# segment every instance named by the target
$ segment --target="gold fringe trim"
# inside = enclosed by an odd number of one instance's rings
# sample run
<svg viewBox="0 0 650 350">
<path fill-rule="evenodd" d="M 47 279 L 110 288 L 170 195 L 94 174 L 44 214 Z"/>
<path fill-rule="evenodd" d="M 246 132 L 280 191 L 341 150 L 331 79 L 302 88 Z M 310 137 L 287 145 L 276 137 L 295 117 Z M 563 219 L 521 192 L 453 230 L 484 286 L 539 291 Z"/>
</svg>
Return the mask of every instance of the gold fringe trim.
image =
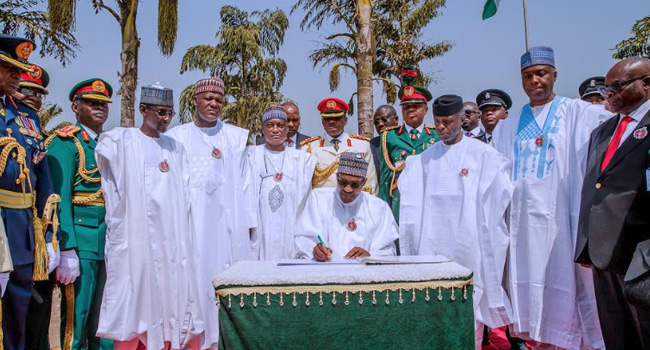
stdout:
<svg viewBox="0 0 650 350">
<path fill-rule="evenodd" d="M 297 293 L 301 294 L 306 293 L 343 293 L 348 292 L 348 293 L 371 292 L 396 291 L 400 289 L 413 289 L 420 290 L 428 288 L 461 288 L 465 286 L 473 284 L 473 278 L 466 280 L 436 281 L 412 282 L 398 282 L 371 284 L 347 285 L 311 285 L 289 286 L 261 286 L 239 287 L 225 287 L 216 290 L 216 295 L 222 297 L 232 295 L 251 295 L 254 293 L 260 294 Z"/>
<path fill-rule="evenodd" d="M 64 336 L 64 341 L 62 345 L 62 350 L 71 350 L 73 341 L 74 331 L 74 321 L 75 299 L 74 283 L 70 283 L 64 287 L 64 291 L 66 303 L 66 320 Z"/>
<path fill-rule="evenodd" d="M 101 206 L 105 205 L 102 188 L 99 189 L 99 190 L 93 193 L 79 192 L 73 192 L 72 203 L 76 205 Z"/>
<path fill-rule="evenodd" d="M 318 186 L 324 183 L 338 168 L 339 160 L 337 159 L 328 166 L 323 168 L 318 166 L 316 166 L 312 180 L 312 186 Z"/>
<path fill-rule="evenodd" d="M 48 279 L 48 256 L 46 246 L 44 228 L 38 215 L 36 207 L 32 207 L 33 214 L 34 236 L 35 245 L 34 250 L 34 262 L 33 281 L 44 281 Z"/>
</svg>

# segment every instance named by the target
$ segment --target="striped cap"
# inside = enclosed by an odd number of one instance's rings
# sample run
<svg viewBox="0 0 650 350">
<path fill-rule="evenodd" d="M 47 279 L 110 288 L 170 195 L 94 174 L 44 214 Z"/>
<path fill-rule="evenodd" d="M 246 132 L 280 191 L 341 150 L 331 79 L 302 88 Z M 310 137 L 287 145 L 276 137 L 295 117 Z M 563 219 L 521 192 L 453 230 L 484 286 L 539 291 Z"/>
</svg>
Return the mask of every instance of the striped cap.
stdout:
<svg viewBox="0 0 650 350">
<path fill-rule="evenodd" d="M 283 107 L 275 105 L 272 105 L 264 110 L 262 117 L 264 123 L 269 120 L 274 119 L 281 119 L 285 121 L 288 121 L 288 119 L 285 111 Z"/>
<path fill-rule="evenodd" d="M 356 176 L 365 178 L 366 176 L 369 163 L 365 161 L 363 153 L 349 152 L 345 152 L 341 154 L 339 159 L 338 174 L 342 174 Z"/>
<path fill-rule="evenodd" d="M 212 92 L 217 93 L 223 95 L 225 94 L 225 88 L 224 83 L 222 79 L 217 77 L 209 77 L 211 78 L 202 79 L 198 81 L 195 85 L 195 95 L 207 92 Z"/>
<path fill-rule="evenodd" d="M 535 47 L 532 47 L 525 53 L 521 56 L 521 71 L 531 66 L 538 65 L 546 65 L 550 66 L 555 67 L 554 55 L 554 51 L 551 47 L 543 46 L 539 46 Z"/>
</svg>

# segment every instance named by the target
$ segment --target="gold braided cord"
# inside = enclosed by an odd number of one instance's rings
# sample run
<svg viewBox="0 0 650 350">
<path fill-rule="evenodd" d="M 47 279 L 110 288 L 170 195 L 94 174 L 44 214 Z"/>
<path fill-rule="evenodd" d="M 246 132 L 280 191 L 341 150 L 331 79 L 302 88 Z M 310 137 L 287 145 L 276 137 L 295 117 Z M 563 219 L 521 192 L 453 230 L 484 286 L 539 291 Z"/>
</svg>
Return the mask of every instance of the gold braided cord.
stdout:
<svg viewBox="0 0 650 350">
<path fill-rule="evenodd" d="M 64 334 L 64 340 L 62 348 L 64 350 L 71 350 L 73 341 L 74 333 L 74 317 L 75 301 L 74 282 L 64 286 L 64 295 L 66 303 L 66 318 Z"/>
<path fill-rule="evenodd" d="M 316 166 L 312 180 L 312 186 L 316 186 L 320 185 L 326 181 L 338 168 L 339 160 L 337 159 L 328 166 L 323 168 L 323 167 Z"/>
<path fill-rule="evenodd" d="M 255 293 L 260 294 L 297 293 L 301 294 L 306 293 L 336 293 L 383 292 L 388 290 L 395 291 L 402 289 L 412 289 L 421 290 L 427 288 L 443 288 L 447 289 L 452 288 L 460 288 L 473 284 L 473 279 L 469 278 L 465 280 L 439 280 L 419 282 L 397 282 L 370 284 L 363 284 L 341 285 L 332 284 L 326 285 L 308 285 L 286 286 L 260 286 L 238 287 L 224 287 L 216 290 L 216 294 L 222 297 L 230 295 L 251 295 Z"/>
<path fill-rule="evenodd" d="M 33 281 L 43 281 L 48 279 L 48 256 L 46 247 L 44 227 L 43 226 L 37 212 L 36 205 L 32 206 L 33 215 L 34 237 L 35 242 L 34 253 L 34 260 Z"/>
<path fill-rule="evenodd" d="M 389 168 L 393 173 L 389 186 L 389 197 L 393 198 L 393 190 L 397 188 L 395 180 L 396 173 L 404 170 L 406 163 L 402 163 L 399 167 L 395 167 L 390 160 L 387 148 L 387 132 L 382 132 L 382 149 L 383 157 L 385 162 Z"/>
<path fill-rule="evenodd" d="M 91 194 L 86 196 L 84 192 L 84 195 L 73 195 L 72 202 L 73 204 L 78 205 L 82 205 L 87 204 L 92 202 L 96 202 L 103 201 L 103 192 L 101 187 L 99 190 L 94 193 Z"/>
<path fill-rule="evenodd" d="M 41 220 L 41 224 L 43 228 L 47 228 L 47 226 L 52 225 L 53 236 L 52 239 L 52 244 L 55 252 L 58 251 L 58 240 L 57 235 L 59 223 L 57 212 L 57 206 L 61 201 L 61 197 L 57 194 L 53 193 L 48 198 L 46 202 Z"/>
<path fill-rule="evenodd" d="M 97 183 L 101 181 L 101 177 L 89 177 L 98 172 L 98 168 L 89 171 L 85 168 L 86 160 L 85 153 L 82 145 L 78 138 L 74 137 L 74 130 L 66 133 L 58 131 L 57 129 L 57 133 L 52 134 L 45 142 L 45 146 L 48 147 L 52 140 L 57 136 L 65 138 L 71 138 L 74 140 L 76 149 L 77 149 L 79 155 L 79 159 L 77 173 L 82 179 L 92 183 Z"/>
</svg>

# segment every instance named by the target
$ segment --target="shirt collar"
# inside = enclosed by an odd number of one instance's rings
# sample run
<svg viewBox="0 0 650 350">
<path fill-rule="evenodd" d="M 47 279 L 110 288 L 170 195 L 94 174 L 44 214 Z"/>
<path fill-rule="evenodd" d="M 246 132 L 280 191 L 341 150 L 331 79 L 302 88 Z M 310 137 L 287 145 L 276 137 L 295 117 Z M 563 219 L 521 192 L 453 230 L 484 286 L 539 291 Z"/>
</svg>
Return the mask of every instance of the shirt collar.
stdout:
<svg viewBox="0 0 650 350">
<path fill-rule="evenodd" d="M 474 136 L 478 136 L 480 135 L 482 131 L 480 127 L 481 126 L 477 126 L 475 129 L 471 130 L 471 132 Z"/>
<path fill-rule="evenodd" d="M 342 142 L 345 141 L 348 137 L 348 136 L 346 132 L 343 132 L 342 134 L 335 138 Z M 334 137 L 333 137 L 328 134 L 326 132 L 324 137 L 328 144 L 329 145 Z"/>
<path fill-rule="evenodd" d="M 636 121 L 636 122 L 640 122 L 643 117 L 650 111 L 650 99 L 649 99 L 633 112 L 628 115 Z"/>
<path fill-rule="evenodd" d="M 85 131 L 86 131 L 91 139 L 96 139 L 98 135 L 88 127 L 80 123 Z"/>
<path fill-rule="evenodd" d="M 410 133 L 413 128 L 408 125 L 409 124 L 404 123 L 404 126 L 407 133 Z M 423 123 L 417 128 L 416 129 L 418 130 L 419 134 L 421 134 L 424 128 L 424 123 Z"/>
</svg>

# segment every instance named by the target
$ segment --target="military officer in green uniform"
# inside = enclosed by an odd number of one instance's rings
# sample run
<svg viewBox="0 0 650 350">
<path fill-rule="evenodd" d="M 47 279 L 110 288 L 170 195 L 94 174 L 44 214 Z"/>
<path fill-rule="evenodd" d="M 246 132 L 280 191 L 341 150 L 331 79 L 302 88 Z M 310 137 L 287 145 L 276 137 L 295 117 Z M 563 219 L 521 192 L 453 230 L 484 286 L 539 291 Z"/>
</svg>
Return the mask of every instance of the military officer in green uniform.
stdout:
<svg viewBox="0 0 650 350">
<path fill-rule="evenodd" d="M 48 161 L 55 190 L 61 197 L 60 210 L 61 262 L 56 272 L 57 280 L 65 286 L 61 310 L 61 335 L 62 349 L 112 349 L 113 341 L 96 337 L 101 301 L 106 278 L 104 252 L 106 228 L 104 200 L 101 187 L 101 179 L 96 165 L 94 151 L 97 139 L 108 116 L 112 93 L 112 87 L 102 79 L 88 79 L 74 86 L 69 95 L 72 109 L 76 116 L 77 123 L 57 130 L 46 141 L 48 149 Z"/>
<path fill-rule="evenodd" d="M 417 76 L 417 72 L 413 66 L 406 66 L 401 74 L 403 84 L 398 94 L 402 111 L 403 125 L 385 128 L 381 136 L 381 145 L 379 197 L 389 204 L 396 220 L 399 221 L 399 212 L 400 198 L 397 180 L 405 165 L 405 161 L 408 156 L 419 154 L 436 142 L 439 138 L 434 128 L 424 125 L 424 118 L 428 112 L 428 102 L 432 99 L 432 95 L 426 88 L 413 85 Z"/>
</svg>

